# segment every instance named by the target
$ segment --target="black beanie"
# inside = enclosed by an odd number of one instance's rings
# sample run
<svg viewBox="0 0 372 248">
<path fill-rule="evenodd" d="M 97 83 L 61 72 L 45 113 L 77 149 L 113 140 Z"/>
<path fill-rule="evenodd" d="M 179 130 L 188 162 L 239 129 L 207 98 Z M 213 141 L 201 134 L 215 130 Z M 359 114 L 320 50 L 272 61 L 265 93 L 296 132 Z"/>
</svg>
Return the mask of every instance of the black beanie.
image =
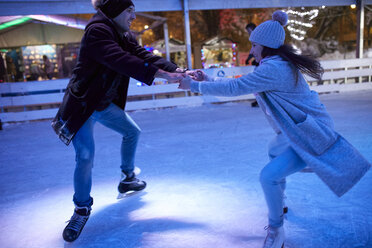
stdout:
<svg viewBox="0 0 372 248">
<path fill-rule="evenodd" d="M 131 6 L 134 6 L 133 2 L 130 0 L 104 0 L 102 5 L 98 6 L 101 10 L 106 16 L 110 18 L 114 18 L 116 17 L 126 9 Z"/>
</svg>

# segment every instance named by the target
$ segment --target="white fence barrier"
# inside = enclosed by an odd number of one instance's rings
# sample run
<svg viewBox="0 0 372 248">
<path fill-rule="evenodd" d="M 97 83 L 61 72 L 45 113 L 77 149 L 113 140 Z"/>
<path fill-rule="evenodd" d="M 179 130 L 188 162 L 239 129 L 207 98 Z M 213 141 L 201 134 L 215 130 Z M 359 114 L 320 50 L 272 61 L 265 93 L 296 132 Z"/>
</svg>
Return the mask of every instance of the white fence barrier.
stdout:
<svg viewBox="0 0 372 248">
<path fill-rule="evenodd" d="M 3 122 L 12 122 L 45 119 L 53 118 L 63 97 L 68 79 L 59 79 L 46 81 L 18 83 L 4 83 L 0 84 L 0 120 Z M 131 79 L 128 94 L 128 101 L 125 109 L 129 111 L 135 110 L 159 108 L 179 106 L 185 105 L 190 106 L 200 105 L 206 103 L 214 103 L 243 100 L 253 100 L 254 96 L 252 94 L 235 97 L 224 97 L 202 96 L 178 89 L 178 84 L 170 84 L 157 80 L 154 86 L 137 86 L 138 81 Z M 323 80 L 320 84 L 311 78 L 307 78 L 312 89 L 320 93 L 329 92 L 337 92 L 359 90 L 372 89 L 372 58 L 354 59 L 347 60 L 325 61 L 321 62 L 326 71 L 323 76 Z M 219 68 L 204 70 L 210 76 L 233 76 L 245 74 L 253 71 L 253 66 L 247 66 L 243 67 Z"/>
</svg>

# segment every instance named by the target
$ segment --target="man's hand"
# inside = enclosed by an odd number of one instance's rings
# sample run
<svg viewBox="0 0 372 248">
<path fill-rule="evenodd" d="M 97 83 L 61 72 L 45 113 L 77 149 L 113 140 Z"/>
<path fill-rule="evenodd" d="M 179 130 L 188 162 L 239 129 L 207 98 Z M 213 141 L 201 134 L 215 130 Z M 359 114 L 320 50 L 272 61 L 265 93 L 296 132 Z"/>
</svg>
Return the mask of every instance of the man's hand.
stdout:
<svg viewBox="0 0 372 248">
<path fill-rule="evenodd" d="M 157 78 L 162 78 L 167 80 L 168 82 L 173 83 L 177 83 L 184 78 L 184 77 L 182 73 L 173 73 L 167 72 L 163 70 L 159 69 L 155 74 L 154 76 Z"/>
</svg>

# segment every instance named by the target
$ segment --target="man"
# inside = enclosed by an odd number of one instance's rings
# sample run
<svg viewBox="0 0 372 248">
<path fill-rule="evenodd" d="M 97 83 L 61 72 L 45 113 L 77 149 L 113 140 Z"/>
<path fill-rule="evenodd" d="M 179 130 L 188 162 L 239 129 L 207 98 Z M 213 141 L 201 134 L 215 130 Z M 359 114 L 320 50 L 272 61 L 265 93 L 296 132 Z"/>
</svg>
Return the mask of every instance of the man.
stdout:
<svg viewBox="0 0 372 248">
<path fill-rule="evenodd" d="M 252 53 L 251 55 L 251 52 L 246 60 L 245 64 L 247 65 L 254 66 L 258 66 L 259 64 L 255 59 Z M 257 26 L 253 23 L 248 23 L 245 28 L 249 36 L 250 36 L 252 32 L 256 27 Z M 255 100 L 251 103 L 251 107 L 258 107 L 258 104 L 256 100 Z"/>
<path fill-rule="evenodd" d="M 44 74 L 47 79 L 51 80 L 53 76 L 53 72 L 54 70 L 53 65 L 50 61 L 48 57 L 45 55 L 43 55 L 43 68 L 42 66 Z"/>
<path fill-rule="evenodd" d="M 250 53 L 246 60 L 245 64 L 247 65 L 251 65 L 258 66 L 258 64 L 255 59 L 253 55 L 251 54 Z M 252 32 L 256 27 L 257 26 L 253 23 L 248 23 L 245 28 L 245 29 L 247 32 L 249 36 L 250 36 Z"/>
<path fill-rule="evenodd" d="M 3 58 L 1 51 L 0 53 L 0 83 L 1 83 L 5 82 L 6 74 L 5 64 Z"/>
<path fill-rule="evenodd" d="M 78 61 L 66 90 L 65 96 L 57 114 L 52 123 L 52 127 L 63 142 L 68 145 L 72 140 L 76 155 L 76 166 L 74 174 L 74 194 L 73 199 L 75 206 L 74 213 L 63 232 L 63 237 L 65 241 L 71 242 L 77 239 L 89 217 L 93 200 L 90 195 L 92 180 L 91 170 L 92 172 L 94 152 L 93 127 L 96 121 L 123 135 L 121 147 L 121 164 L 122 178 L 118 187 L 120 193 L 143 190 L 146 186 L 145 182 L 136 178 L 134 160 L 140 129 L 132 119 L 124 112 L 130 76 L 149 85 L 153 82 L 154 77 L 163 78 L 171 82 L 176 82 L 183 78 L 181 71 L 177 66 L 160 57 L 155 56 L 140 47 L 134 37 L 129 31 L 130 26 L 135 17 L 134 5 L 131 0 L 92 0 L 93 5 L 97 11 L 87 25 L 82 39 Z"/>
</svg>

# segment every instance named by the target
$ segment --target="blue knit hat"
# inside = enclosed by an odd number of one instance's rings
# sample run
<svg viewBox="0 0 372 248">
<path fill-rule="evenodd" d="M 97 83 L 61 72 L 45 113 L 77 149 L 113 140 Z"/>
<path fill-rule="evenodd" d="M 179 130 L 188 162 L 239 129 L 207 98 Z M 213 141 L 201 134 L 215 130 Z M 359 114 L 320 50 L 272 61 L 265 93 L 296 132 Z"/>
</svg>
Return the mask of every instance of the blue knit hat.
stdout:
<svg viewBox="0 0 372 248">
<path fill-rule="evenodd" d="M 251 41 L 267 47 L 276 49 L 284 44 L 285 36 L 285 31 L 283 27 L 287 24 L 288 20 L 288 16 L 286 12 L 280 10 L 276 10 L 272 16 L 272 20 L 267 21 L 261 24 L 254 29 L 250 36 L 249 40 Z"/>
</svg>

